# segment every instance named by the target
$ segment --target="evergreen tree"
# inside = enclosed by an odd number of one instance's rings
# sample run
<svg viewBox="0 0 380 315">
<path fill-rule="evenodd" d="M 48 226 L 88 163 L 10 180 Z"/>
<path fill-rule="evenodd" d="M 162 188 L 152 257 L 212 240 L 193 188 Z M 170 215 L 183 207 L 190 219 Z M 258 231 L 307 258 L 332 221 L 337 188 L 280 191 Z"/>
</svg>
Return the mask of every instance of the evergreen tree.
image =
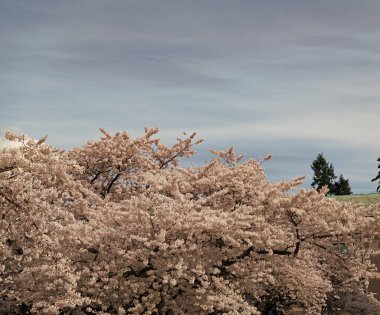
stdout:
<svg viewBox="0 0 380 315">
<path fill-rule="evenodd" d="M 332 194 L 334 190 L 334 181 L 336 178 L 334 171 L 334 168 L 332 164 L 327 162 L 323 155 L 323 153 L 320 153 L 313 162 L 311 166 L 311 167 L 314 172 L 313 181 L 311 185 L 319 191 L 320 191 L 323 186 L 327 186 L 329 189 L 329 194 Z"/>
<path fill-rule="evenodd" d="M 379 180 L 379 184 L 377 188 L 377 192 L 380 192 L 380 170 L 379 171 L 379 172 L 376 177 L 372 179 L 372 182 L 378 180 Z M 380 156 L 377 160 L 378 162 L 380 162 L 380 158 Z M 379 164 L 378 167 L 380 169 L 380 163 Z"/>
<path fill-rule="evenodd" d="M 342 174 L 339 177 L 338 181 L 335 182 L 333 191 L 331 191 L 331 194 L 338 195 L 348 195 L 352 194 L 351 188 L 349 184 L 349 180 L 344 178 Z"/>
</svg>

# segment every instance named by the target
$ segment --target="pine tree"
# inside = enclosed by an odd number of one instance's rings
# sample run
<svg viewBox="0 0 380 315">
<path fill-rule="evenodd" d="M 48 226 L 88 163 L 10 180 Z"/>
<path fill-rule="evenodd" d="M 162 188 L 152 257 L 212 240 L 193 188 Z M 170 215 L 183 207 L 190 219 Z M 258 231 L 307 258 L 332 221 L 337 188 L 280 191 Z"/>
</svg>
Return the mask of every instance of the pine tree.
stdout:
<svg viewBox="0 0 380 315">
<path fill-rule="evenodd" d="M 323 155 L 323 153 L 320 153 L 313 162 L 311 166 L 311 167 L 314 172 L 313 181 L 311 185 L 319 191 L 320 191 L 323 186 L 327 186 L 329 190 L 329 194 L 333 194 L 334 190 L 334 181 L 336 178 L 334 171 L 334 168 L 332 164 L 327 162 Z"/>
<path fill-rule="evenodd" d="M 373 182 L 377 180 L 379 180 L 379 184 L 377 188 L 377 192 L 380 192 L 380 170 L 379 171 L 376 177 L 372 179 L 372 183 Z M 377 160 L 378 162 L 380 162 L 380 158 L 380 156 Z M 378 167 L 380 169 L 380 163 L 379 164 Z"/>
<path fill-rule="evenodd" d="M 349 184 L 349 180 L 344 178 L 342 174 L 339 177 L 338 182 L 337 180 L 334 184 L 334 188 L 331 194 L 338 195 L 348 195 L 352 194 L 351 188 Z"/>
</svg>

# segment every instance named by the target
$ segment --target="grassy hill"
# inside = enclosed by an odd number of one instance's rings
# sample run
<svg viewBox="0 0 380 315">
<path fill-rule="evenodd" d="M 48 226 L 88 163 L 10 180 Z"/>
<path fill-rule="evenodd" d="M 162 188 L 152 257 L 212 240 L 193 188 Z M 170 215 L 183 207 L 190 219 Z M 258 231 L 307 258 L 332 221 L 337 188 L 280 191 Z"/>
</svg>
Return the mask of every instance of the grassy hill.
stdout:
<svg viewBox="0 0 380 315">
<path fill-rule="evenodd" d="M 334 196 L 335 199 L 339 201 L 347 201 L 357 203 L 362 203 L 366 205 L 377 204 L 375 203 L 380 203 L 380 193 L 376 194 L 360 194 L 354 195 L 338 196 Z"/>
</svg>

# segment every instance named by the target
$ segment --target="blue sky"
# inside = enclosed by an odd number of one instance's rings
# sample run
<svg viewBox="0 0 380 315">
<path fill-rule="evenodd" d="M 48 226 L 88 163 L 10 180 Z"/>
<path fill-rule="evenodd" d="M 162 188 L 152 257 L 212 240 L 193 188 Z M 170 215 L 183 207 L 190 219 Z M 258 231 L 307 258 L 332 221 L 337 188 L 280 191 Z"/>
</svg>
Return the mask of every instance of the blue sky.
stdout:
<svg viewBox="0 0 380 315">
<path fill-rule="evenodd" d="M 208 148 L 220 149 L 233 144 L 237 151 L 256 158 L 272 153 L 274 158 L 264 164 L 270 180 L 279 180 L 306 174 L 305 188 L 310 186 L 312 174 L 310 164 L 320 151 L 334 165 L 337 176 L 341 173 L 349 179 L 354 192 L 373 192 L 377 185 L 370 180 L 378 173 L 376 158 L 380 155 L 379 126 L 380 104 L 380 2 L 376 0 L 305 0 L 229 1 L 221 0 L 183 1 L 139 0 L 133 1 L 95 0 L 35 1 L 0 0 L 0 129 L 22 132 L 36 138 L 48 134 L 50 144 L 67 149 L 99 136 L 98 128 L 102 127 L 112 132 L 127 130 L 136 136 L 142 133 L 144 126 L 160 126 L 163 140 L 169 143 L 184 131 L 197 131 L 205 141 L 199 148 L 199 155 L 191 163 L 198 164 L 209 159 Z"/>
</svg>

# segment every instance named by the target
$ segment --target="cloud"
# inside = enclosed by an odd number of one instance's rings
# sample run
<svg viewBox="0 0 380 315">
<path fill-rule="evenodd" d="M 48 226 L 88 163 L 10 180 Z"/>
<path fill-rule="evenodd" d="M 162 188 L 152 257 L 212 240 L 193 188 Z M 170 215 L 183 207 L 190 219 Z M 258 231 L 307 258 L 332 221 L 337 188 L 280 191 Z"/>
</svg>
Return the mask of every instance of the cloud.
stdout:
<svg viewBox="0 0 380 315">
<path fill-rule="evenodd" d="M 6 148 L 14 148 L 20 146 L 20 143 L 14 141 L 10 141 L 5 138 L 4 136 L 6 131 L 10 131 L 15 133 L 16 134 L 22 134 L 22 129 L 18 127 L 14 126 L 4 125 L 0 126 L 0 151 L 1 151 Z"/>
<path fill-rule="evenodd" d="M 379 115 L 380 31 L 379 20 L 380 2 L 368 0 L 305 1 L 301 0 L 237 1 L 190 1 L 180 4 L 176 1 L 75 1 L 55 2 L 39 0 L 33 2 L 20 0 L 0 2 L 0 39 L 4 47 L 0 51 L 0 125 L 19 125 L 35 139 L 49 133 L 49 141 L 58 146 L 68 148 L 98 137 L 98 127 L 104 127 L 112 132 L 127 129 L 138 136 L 144 126 L 161 126 L 164 140 L 169 142 L 183 131 L 199 131 L 209 147 L 222 146 L 222 142 L 234 144 L 253 154 L 276 153 L 270 171 L 274 178 L 304 174 L 317 151 L 327 151 L 341 165 L 344 173 L 350 172 L 349 165 L 359 165 L 364 175 L 351 173 L 355 186 L 366 187 L 361 181 L 376 168 L 370 162 L 379 151 L 376 119 Z M 299 157 L 296 162 L 286 156 Z M 207 156 L 203 147 L 202 158 Z"/>
<path fill-rule="evenodd" d="M 4 150 L 2 149 L 10 148 L 14 148 L 20 146 L 20 143 L 12 141 L 7 140 L 3 138 L 0 138 L 0 151 Z"/>
</svg>

